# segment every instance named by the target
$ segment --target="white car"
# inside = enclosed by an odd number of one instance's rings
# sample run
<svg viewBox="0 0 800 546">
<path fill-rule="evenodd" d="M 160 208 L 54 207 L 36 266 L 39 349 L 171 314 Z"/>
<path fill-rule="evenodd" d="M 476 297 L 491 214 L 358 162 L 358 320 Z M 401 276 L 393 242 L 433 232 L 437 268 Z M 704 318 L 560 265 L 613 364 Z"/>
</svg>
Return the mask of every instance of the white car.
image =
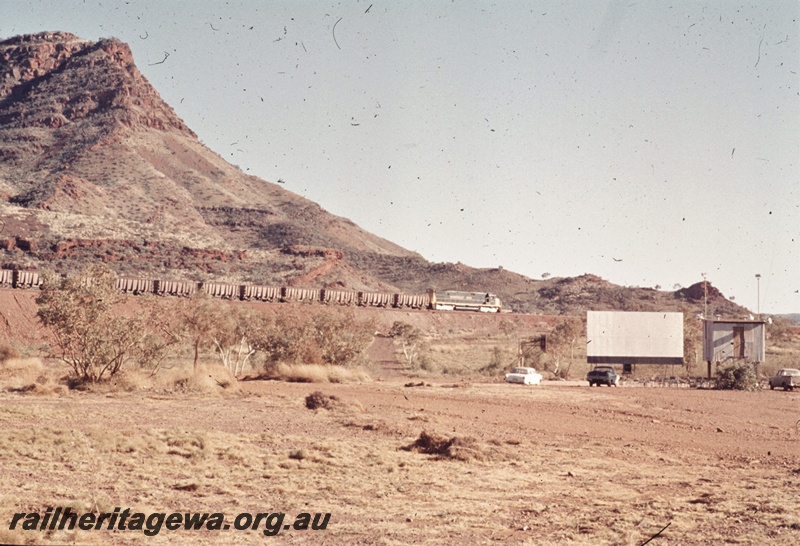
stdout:
<svg viewBox="0 0 800 546">
<path fill-rule="evenodd" d="M 800 369 L 790 369 L 786 368 L 780 370 L 777 374 L 769 379 L 769 384 L 771 389 L 782 388 L 785 390 L 792 390 L 796 387 L 800 388 Z"/>
<path fill-rule="evenodd" d="M 511 383 L 520 383 L 526 385 L 540 385 L 543 376 L 533 368 L 527 367 L 516 367 L 511 370 L 511 372 L 505 375 L 505 381 Z"/>
</svg>

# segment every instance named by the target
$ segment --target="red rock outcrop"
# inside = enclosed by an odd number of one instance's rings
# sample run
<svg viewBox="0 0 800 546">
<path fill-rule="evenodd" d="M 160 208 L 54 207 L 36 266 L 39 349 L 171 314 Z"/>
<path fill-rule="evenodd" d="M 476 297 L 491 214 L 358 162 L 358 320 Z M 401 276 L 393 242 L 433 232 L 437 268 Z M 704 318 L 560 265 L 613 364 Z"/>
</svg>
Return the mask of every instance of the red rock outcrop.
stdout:
<svg viewBox="0 0 800 546">
<path fill-rule="evenodd" d="M 193 133 L 164 101 L 136 67 L 131 50 L 126 44 L 116 39 L 105 39 L 95 43 L 82 40 L 71 34 L 62 32 L 46 32 L 32 35 L 20 36 L 0 42 L 0 58 L 4 61 L 0 78 L 0 100 L 9 96 L 15 100 L 0 112 L 0 124 L 13 127 L 36 127 L 57 128 L 92 115 L 111 114 L 114 120 L 129 128 L 152 128 L 164 131 L 170 129 L 194 137 Z"/>
</svg>

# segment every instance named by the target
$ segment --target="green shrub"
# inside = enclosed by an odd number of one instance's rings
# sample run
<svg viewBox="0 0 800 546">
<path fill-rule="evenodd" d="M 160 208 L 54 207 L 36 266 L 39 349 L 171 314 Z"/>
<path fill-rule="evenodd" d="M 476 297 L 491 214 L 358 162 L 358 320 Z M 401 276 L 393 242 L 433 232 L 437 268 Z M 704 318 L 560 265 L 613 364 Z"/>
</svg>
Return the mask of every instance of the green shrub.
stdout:
<svg viewBox="0 0 800 546">
<path fill-rule="evenodd" d="M 717 372 L 716 388 L 724 390 L 739 390 L 754 391 L 759 389 L 758 380 L 752 365 L 745 363 L 725 367 Z"/>
<path fill-rule="evenodd" d="M 317 364 L 341 366 L 360 365 L 363 361 L 365 353 L 373 339 L 375 328 L 371 320 L 358 320 L 354 313 L 348 310 L 337 312 L 324 310 L 315 312 L 311 316 L 287 313 L 278 315 L 274 320 L 262 319 L 249 335 L 253 349 L 263 354 L 267 371 L 273 370 L 278 363 L 291 364 Z"/>
<path fill-rule="evenodd" d="M 72 368 L 72 379 L 78 382 L 97 382 L 115 375 L 135 355 L 140 339 L 144 334 L 148 319 L 141 314 L 119 312 L 118 308 L 126 301 L 124 295 L 116 289 L 116 275 L 107 267 L 101 264 L 89 267 L 81 277 L 63 277 L 50 272 L 45 272 L 42 290 L 36 301 L 39 306 L 37 315 L 43 325 L 50 329 L 54 336 L 59 358 Z"/>
</svg>

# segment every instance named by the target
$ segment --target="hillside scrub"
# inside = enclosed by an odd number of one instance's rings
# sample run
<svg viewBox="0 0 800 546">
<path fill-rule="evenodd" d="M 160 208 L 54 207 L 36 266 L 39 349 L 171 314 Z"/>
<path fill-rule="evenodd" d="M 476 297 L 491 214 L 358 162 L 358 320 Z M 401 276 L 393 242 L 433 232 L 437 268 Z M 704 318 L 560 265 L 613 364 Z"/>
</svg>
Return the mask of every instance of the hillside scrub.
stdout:
<svg viewBox="0 0 800 546">
<path fill-rule="evenodd" d="M 213 299 L 203 294 L 166 301 L 157 298 L 143 299 L 141 305 L 129 306 L 127 296 L 116 289 L 116 275 L 104 265 L 90 267 L 79 276 L 66 277 L 52 273 L 46 273 L 41 295 L 35 300 L 39 306 L 37 314 L 42 324 L 52 331 L 58 358 L 71 368 L 70 381 L 74 385 L 102 382 L 120 375 L 125 367 L 134 362 L 154 376 L 165 361 L 179 350 L 190 350 L 194 373 L 199 373 L 198 363 L 202 353 L 213 352 L 232 377 L 238 378 L 256 355 L 262 359 L 268 372 L 277 370 L 277 366 L 317 365 L 341 368 L 362 364 L 375 330 L 372 321 L 358 319 L 351 310 L 318 309 L 311 313 L 289 313 L 271 317 L 228 302 Z M 343 373 L 325 374 L 329 381 L 336 381 Z M 4 352 L 5 357 L 15 355 L 9 346 Z"/>
</svg>

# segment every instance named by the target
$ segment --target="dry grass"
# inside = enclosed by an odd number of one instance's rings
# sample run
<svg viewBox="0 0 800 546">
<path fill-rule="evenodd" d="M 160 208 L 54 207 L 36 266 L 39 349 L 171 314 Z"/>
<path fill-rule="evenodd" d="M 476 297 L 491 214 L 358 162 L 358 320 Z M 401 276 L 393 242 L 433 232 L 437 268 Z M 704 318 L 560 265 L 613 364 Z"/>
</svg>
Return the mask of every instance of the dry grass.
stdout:
<svg viewBox="0 0 800 546">
<path fill-rule="evenodd" d="M 266 378 L 292 382 L 315 383 L 341 383 L 369 381 L 370 378 L 366 371 L 360 368 L 351 368 L 339 366 L 315 364 L 301 365 L 293 365 L 280 363 L 271 369 Z"/>
<path fill-rule="evenodd" d="M 206 394 L 227 392 L 234 393 L 239 390 L 239 383 L 228 369 L 220 365 L 213 365 L 199 366 L 196 374 L 190 365 L 185 365 L 163 370 L 148 378 L 154 388 L 171 392 L 202 393 Z M 141 378 L 143 374 L 140 373 L 136 375 Z"/>
<path fill-rule="evenodd" d="M 10 358 L 0 363 L 0 380 L 5 381 L 15 379 L 25 382 L 29 381 L 32 382 L 39 378 L 45 371 L 42 361 L 38 358 Z"/>
<path fill-rule="evenodd" d="M 60 381 L 65 371 L 54 366 L 45 366 L 40 358 L 10 358 L 0 363 L 0 390 L 7 392 L 37 395 L 64 394 L 67 389 Z"/>
<path fill-rule="evenodd" d="M 85 383 L 80 385 L 80 390 L 90 392 L 107 394 L 118 393 L 153 392 L 169 394 L 203 394 L 207 395 L 218 394 L 222 395 L 235 393 L 239 392 L 239 383 L 229 370 L 217 364 L 200 365 L 195 372 L 191 364 L 186 362 L 176 364 L 169 368 L 163 368 L 154 373 L 150 371 L 131 367 L 103 382 L 97 383 Z"/>
<path fill-rule="evenodd" d="M 197 393 L 82 393 L 62 398 L 0 394 L 0 457 L 4 478 L 0 488 L 0 522 L 9 522 L 12 513 L 69 505 L 75 510 L 111 511 L 116 505 L 143 512 L 220 511 L 231 516 L 243 511 L 332 512 L 331 526 L 325 532 L 281 534 L 285 544 L 444 544 L 639 544 L 670 523 L 659 544 L 795 544 L 799 525 L 800 499 L 788 493 L 800 485 L 800 459 L 791 453 L 784 433 L 761 425 L 771 421 L 751 410 L 754 403 L 777 410 L 792 406 L 793 393 L 672 393 L 668 398 L 656 389 L 507 389 L 502 385 L 481 385 L 463 389 L 405 389 L 401 383 L 329 385 L 324 396 L 349 406 L 356 400 L 365 409 L 356 416 L 338 411 L 305 411 L 304 402 L 315 389 L 302 383 L 250 382 L 251 395 L 223 398 Z M 263 544 L 263 536 L 257 531 L 230 533 L 167 531 L 146 539 L 134 532 L 0 532 L 0 540 L 16 543 L 146 544 Z M 662 440 L 699 422 L 696 394 L 713 398 L 714 421 L 725 416 L 730 433 L 706 440 L 707 431 L 698 431 L 686 450 Z M 772 457 L 727 453 L 720 443 L 730 434 L 729 442 L 772 451 Z M 614 432 L 605 436 L 588 427 L 601 409 Z M 422 435 L 415 415 L 431 416 Z"/>
<path fill-rule="evenodd" d="M 81 384 L 80 390 L 100 393 L 129 392 L 146 392 L 224 394 L 235 393 L 240 390 L 240 383 L 229 370 L 216 363 L 201 364 L 196 373 L 188 361 L 179 361 L 154 372 L 129 366 L 107 381 L 95 384 Z M 51 361 L 46 365 L 38 358 L 10 358 L 0 363 L 0 391 L 34 394 L 64 393 L 67 389 L 65 381 L 68 375 L 68 367 L 57 361 Z M 343 383 L 369 381 L 370 377 L 363 369 L 326 365 L 292 365 L 278 364 L 268 378 L 292 382 L 313 383 Z"/>
<path fill-rule="evenodd" d="M 2 364 L 9 360 L 13 358 L 21 358 L 21 352 L 16 346 L 4 343 L 0 343 L 0 364 Z"/>
<path fill-rule="evenodd" d="M 213 394 L 229 394 L 239 392 L 240 386 L 229 370 L 217 364 L 201 365 L 195 374 L 190 363 L 179 363 L 170 368 L 164 368 L 155 373 L 145 370 L 130 368 L 104 382 L 93 384 L 81 384 L 79 390 L 103 394 L 145 392 Z M 10 358 L 0 364 L 0 391 L 15 393 L 42 395 L 67 393 L 68 368 L 62 363 L 52 360 L 44 364 L 40 358 Z"/>
</svg>

